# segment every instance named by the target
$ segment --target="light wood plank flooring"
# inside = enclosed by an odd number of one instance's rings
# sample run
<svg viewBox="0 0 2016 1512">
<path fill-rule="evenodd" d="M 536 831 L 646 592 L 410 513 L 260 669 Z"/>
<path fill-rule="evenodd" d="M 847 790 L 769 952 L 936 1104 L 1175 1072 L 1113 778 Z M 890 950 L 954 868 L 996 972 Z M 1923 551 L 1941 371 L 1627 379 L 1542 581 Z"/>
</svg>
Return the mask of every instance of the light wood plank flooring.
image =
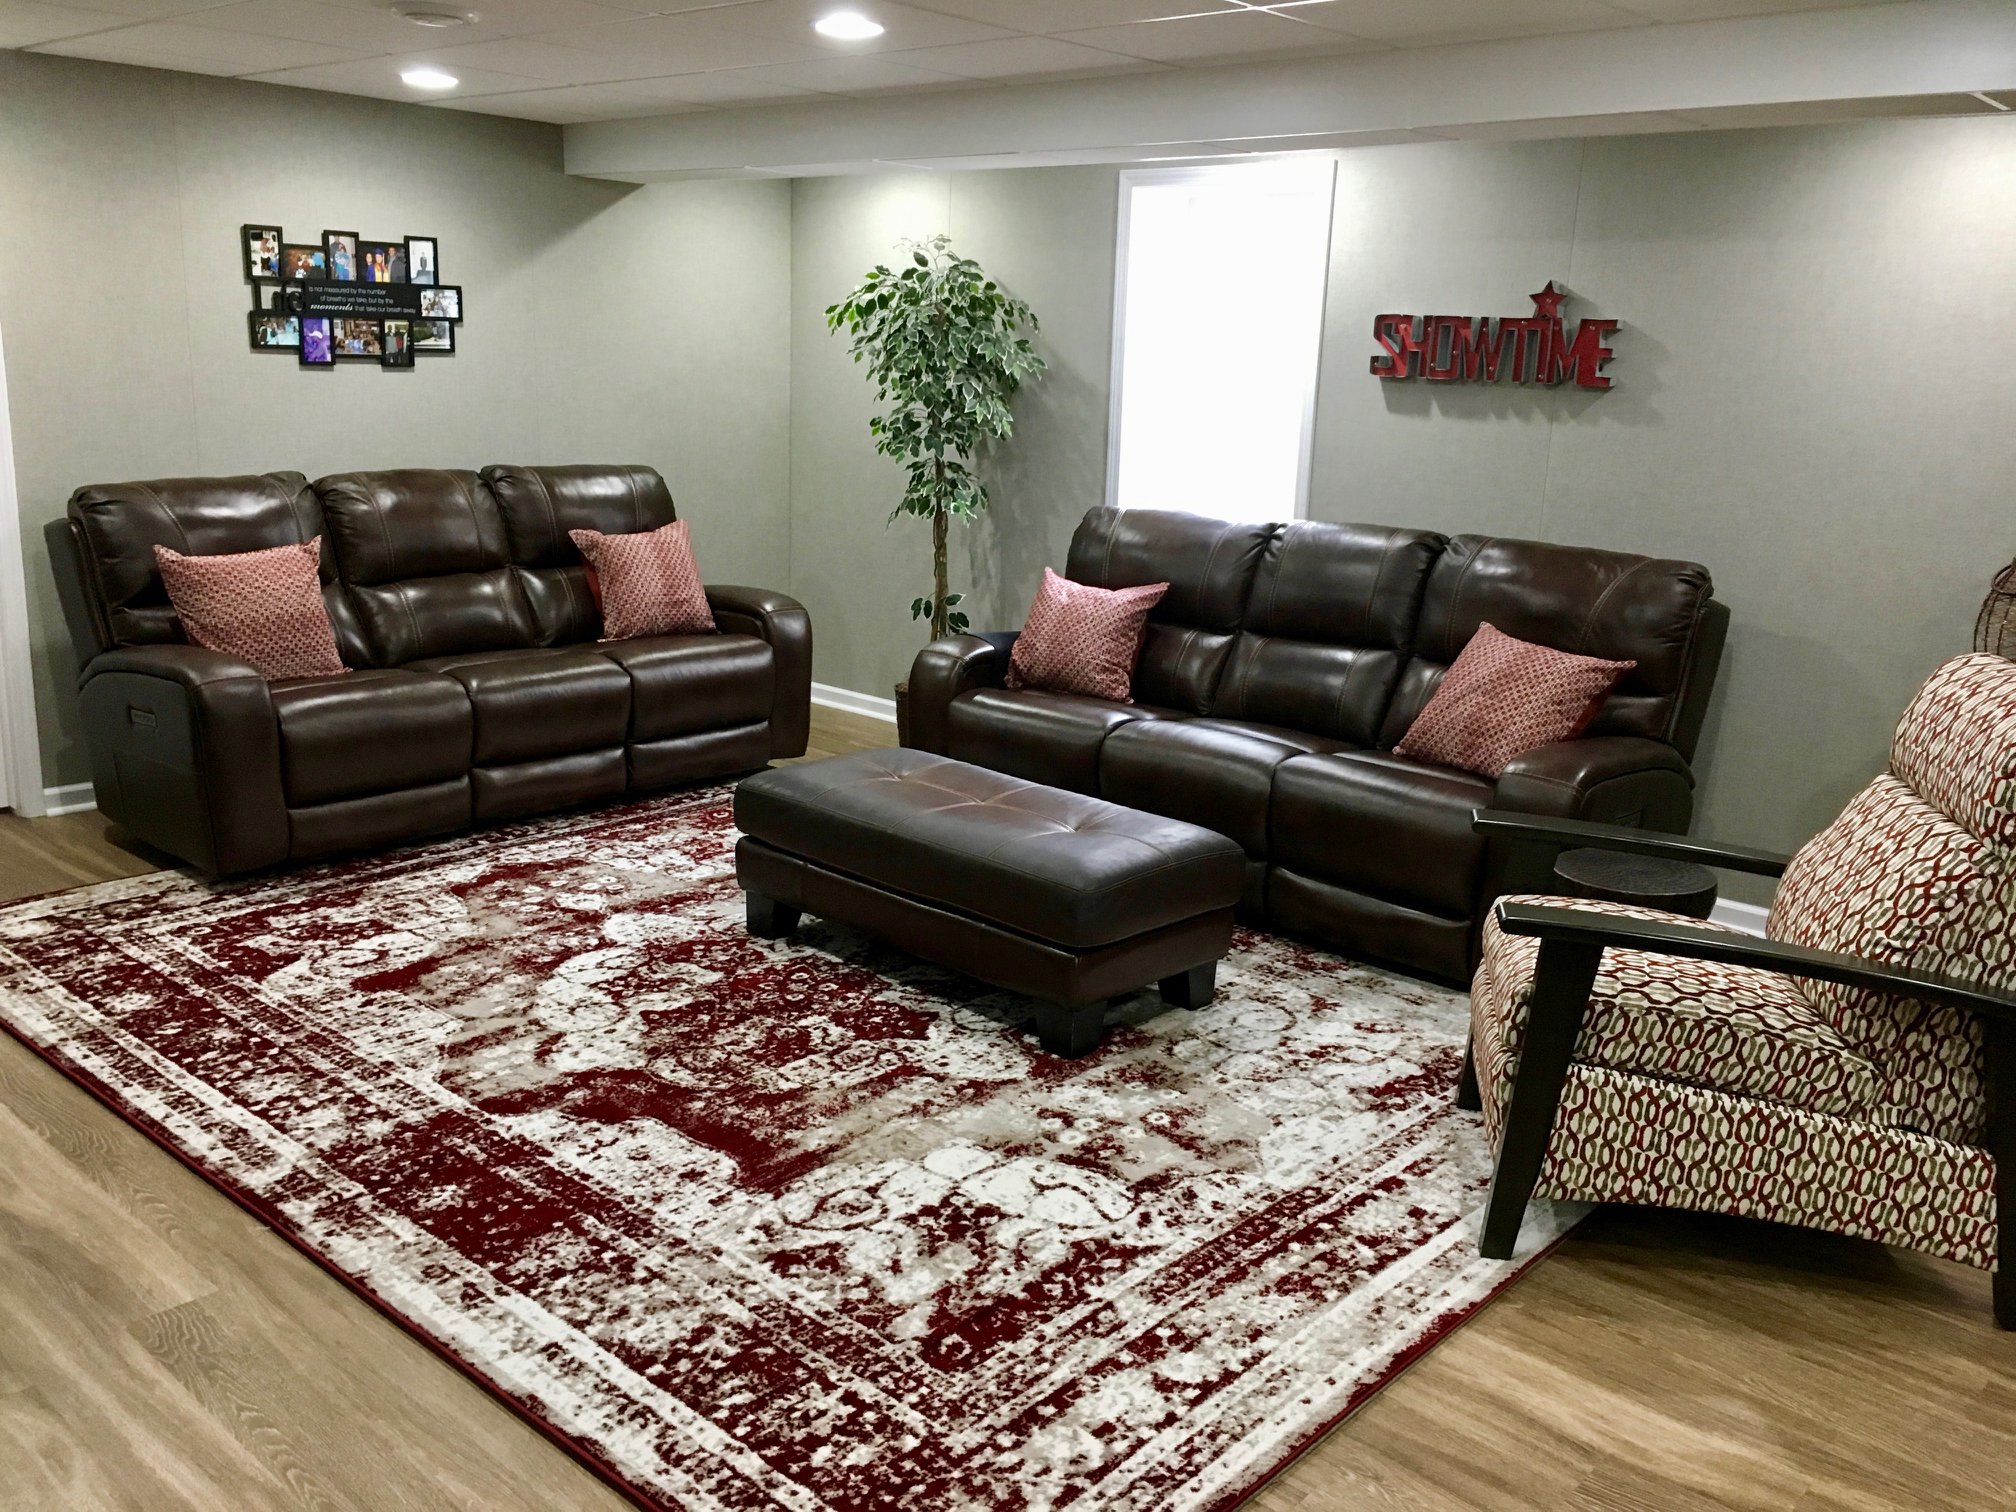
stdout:
<svg viewBox="0 0 2016 1512">
<path fill-rule="evenodd" d="M 1738 1221 L 1605 1208 L 1495 1303 L 1324 1440 L 1248 1505 L 1253 1512 L 1466 1508 L 1547 1512 L 1814 1512 L 2016 1508 L 2016 1339 L 1991 1327 L 1986 1276 L 1879 1246 Z M 518 1418 L 15 1042 L 0 1037 L 0 1504 L 7 1512 L 326 1509 L 360 1512 L 618 1512 L 629 1505 Z M 163 859 L 122 843 L 95 813 L 35 822 L 0 814 L 0 899 L 152 870 Z M 893 731 L 881 721 L 815 709 L 815 755 L 888 745 Z"/>
</svg>

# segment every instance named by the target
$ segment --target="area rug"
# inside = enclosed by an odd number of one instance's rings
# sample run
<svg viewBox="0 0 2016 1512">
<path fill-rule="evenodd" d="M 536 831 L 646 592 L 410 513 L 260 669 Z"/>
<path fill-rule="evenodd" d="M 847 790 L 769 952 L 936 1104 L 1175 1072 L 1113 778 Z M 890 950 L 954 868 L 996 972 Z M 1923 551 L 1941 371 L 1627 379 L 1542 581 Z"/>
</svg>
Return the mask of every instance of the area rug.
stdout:
<svg viewBox="0 0 2016 1512">
<path fill-rule="evenodd" d="M 0 1011 L 12 1031 L 649 1507 L 700 1511 L 1202 1512 L 1234 1505 L 1514 1277 L 1574 1216 L 1536 1208 L 1522 1261 L 1481 1261 L 1474 1237 L 1489 1174 L 1478 1117 L 1452 1108 L 1466 1014 L 1462 998 L 1263 935 L 1241 933 L 1208 1009 L 1163 1012 L 1151 993 L 1123 1006 L 1102 1050 L 1077 1063 L 1046 1057 L 1015 1024 L 1027 1005 L 813 920 L 790 943 L 752 940 L 742 928 L 728 792 L 715 789 L 229 886 L 163 873 L 0 909 Z"/>
</svg>

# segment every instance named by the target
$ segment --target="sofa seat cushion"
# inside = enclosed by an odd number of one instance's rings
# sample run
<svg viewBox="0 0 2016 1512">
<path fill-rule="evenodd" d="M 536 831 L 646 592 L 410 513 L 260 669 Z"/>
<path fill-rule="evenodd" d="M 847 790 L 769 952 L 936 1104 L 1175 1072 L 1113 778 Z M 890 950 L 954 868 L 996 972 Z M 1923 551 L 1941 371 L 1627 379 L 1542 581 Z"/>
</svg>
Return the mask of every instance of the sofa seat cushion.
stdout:
<svg viewBox="0 0 2016 1512">
<path fill-rule="evenodd" d="M 1280 765 L 1301 753 L 1297 748 L 1254 732 L 1207 720 L 1148 719 L 1120 725 L 1108 734 L 1099 755 L 1099 795 L 1112 802 L 1189 822 L 1230 837 L 1253 856 L 1266 856 L 1274 774 Z"/>
<path fill-rule="evenodd" d="M 1868 1118 L 1879 1100 L 1878 1070 L 1802 995 L 1792 978 L 1754 968 L 1681 959 L 1628 949 L 1604 951 L 1574 1057 L 1585 1065 L 1799 1107 L 1814 1114 Z M 1502 933 L 1493 916 L 1485 925 L 1482 960 L 1473 985 L 1472 1012 L 1480 1075 L 1492 1078 L 1494 1106 L 1509 1090 L 1524 1039 L 1540 941 Z M 1572 907 L 1637 919 L 1700 925 L 1698 920 L 1631 905 L 1575 900 Z M 1562 904 L 1561 899 L 1531 898 L 1520 901 Z"/>
<path fill-rule="evenodd" d="M 655 636 L 602 643 L 593 649 L 627 673 L 631 686 L 629 740 L 641 742 L 759 722 L 770 717 L 775 673 L 773 650 L 766 641 L 747 635 L 709 633 Z"/>
<path fill-rule="evenodd" d="M 1099 751 L 1110 731 L 1139 720 L 1186 717 L 1176 711 L 1033 689 L 978 689 L 956 697 L 947 712 L 947 756 L 1035 782 L 1088 794 L 1097 794 Z"/>
<path fill-rule="evenodd" d="M 1295 757 L 1276 771 L 1270 836 L 1272 860 L 1296 872 L 1447 918 L 1468 918 L 1476 909 L 1485 845 L 1472 828 L 1472 811 L 1490 805 L 1493 785 L 1475 774 L 1374 751 Z"/>
<path fill-rule="evenodd" d="M 1359 749 L 1352 742 L 1289 727 L 1216 717 L 1206 717 L 1192 721 L 1201 728 L 1221 730 L 1258 738 L 1279 745 L 1288 747 L 1299 754 L 1335 754 Z"/>
<path fill-rule="evenodd" d="M 510 763 L 622 746 L 630 718 L 630 679 L 624 669 L 587 646 L 494 651 L 441 656 L 410 664 L 412 670 L 436 672 L 461 684 L 474 710 L 473 758 L 476 765 Z"/>
<path fill-rule="evenodd" d="M 279 680 L 270 684 L 270 696 L 279 731 L 286 802 L 296 808 L 435 784 L 465 777 L 471 764 L 473 718 L 470 702 L 461 685 L 449 678 L 411 670 L 359 669 L 341 675 Z"/>
</svg>

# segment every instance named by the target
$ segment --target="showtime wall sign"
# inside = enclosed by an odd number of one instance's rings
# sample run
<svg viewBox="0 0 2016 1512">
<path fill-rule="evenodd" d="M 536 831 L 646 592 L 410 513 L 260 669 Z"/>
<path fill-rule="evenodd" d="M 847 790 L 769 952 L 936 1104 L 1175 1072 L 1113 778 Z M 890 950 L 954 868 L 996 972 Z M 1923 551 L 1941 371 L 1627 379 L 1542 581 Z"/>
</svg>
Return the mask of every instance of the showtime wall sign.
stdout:
<svg viewBox="0 0 2016 1512">
<path fill-rule="evenodd" d="M 1612 388 L 1613 379 L 1601 370 L 1614 354 L 1609 342 L 1621 323 L 1611 319 L 1582 319 L 1569 331 L 1560 312 L 1565 295 L 1550 282 L 1532 297 L 1536 311 L 1529 317 L 1420 316 L 1392 313 L 1375 316 L 1373 336 L 1380 350 L 1371 358 L 1370 373 L 1390 382 L 1424 377 L 1431 382 L 1495 383 L 1500 381 L 1555 386 L 1571 381 L 1577 387 L 1601 390 Z"/>
</svg>

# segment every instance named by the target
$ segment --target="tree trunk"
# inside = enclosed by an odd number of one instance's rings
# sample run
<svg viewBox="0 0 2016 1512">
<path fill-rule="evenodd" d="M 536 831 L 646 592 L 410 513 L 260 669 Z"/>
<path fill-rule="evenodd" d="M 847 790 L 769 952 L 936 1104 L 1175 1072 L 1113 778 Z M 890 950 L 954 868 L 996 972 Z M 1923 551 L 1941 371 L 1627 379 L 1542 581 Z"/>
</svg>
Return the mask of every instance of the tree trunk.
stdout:
<svg viewBox="0 0 2016 1512">
<path fill-rule="evenodd" d="M 945 481 L 945 467 L 942 457 L 934 461 L 936 492 L 932 519 L 934 574 L 934 593 L 931 638 L 935 641 L 948 635 L 948 565 L 947 560 L 948 514 L 944 501 Z"/>
</svg>

